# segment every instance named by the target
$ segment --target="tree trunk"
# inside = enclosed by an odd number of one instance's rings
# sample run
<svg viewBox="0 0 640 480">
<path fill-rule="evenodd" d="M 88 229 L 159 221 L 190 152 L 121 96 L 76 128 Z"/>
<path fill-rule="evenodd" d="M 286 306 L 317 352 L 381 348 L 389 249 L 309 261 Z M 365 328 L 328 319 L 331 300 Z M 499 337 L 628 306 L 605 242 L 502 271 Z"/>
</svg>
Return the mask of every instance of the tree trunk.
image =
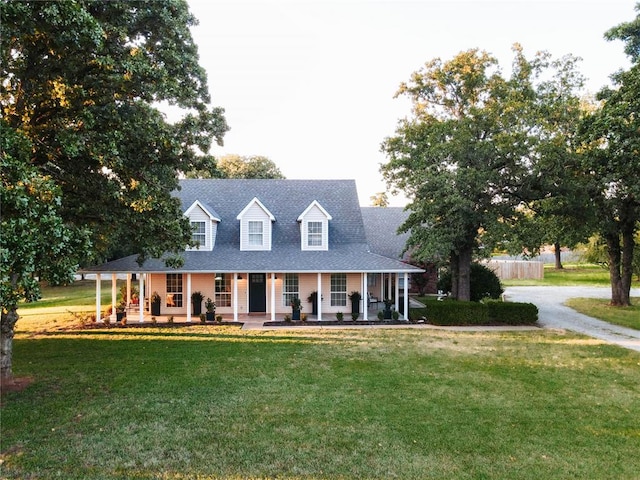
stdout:
<svg viewBox="0 0 640 480">
<path fill-rule="evenodd" d="M 12 365 L 12 352 L 14 332 L 15 325 L 19 317 L 16 306 L 12 306 L 5 312 L 4 306 L 2 309 L 0 324 L 0 376 L 3 382 L 13 378 Z"/>
<path fill-rule="evenodd" d="M 563 266 L 561 260 L 561 247 L 560 243 L 556 241 L 554 244 L 555 264 L 555 268 L 558 269 L 563 269 Z"/>
<path fill-rule="evenodd" d="M 457 299 L 463 301 L 470 301 L 471 297 L 470 292 L 470 277 L 472 254 L 472 248 L 466 247 L 465 249 L 460 251 L 458 259 L 458 286 Z"/>
<path fill-rule="evenodd" d="M 459 269 L 459 256 L 455 252 L 451 252 L 450 257 L 451 284 L 451 298 L 458 299 Z"/>
<path fill-rule="evenodd" d="M 616 306 L 626 306 L 630 305 L 630 282 L 627 282 L 628 286 L 625 293 L 624 279 L 621 271 L 623 267 L 619 234 L 615 233 L 608 233 L 605 237 L 609 261 L 609 268 L 611 287 L 611 305 Z"/>
</svg>

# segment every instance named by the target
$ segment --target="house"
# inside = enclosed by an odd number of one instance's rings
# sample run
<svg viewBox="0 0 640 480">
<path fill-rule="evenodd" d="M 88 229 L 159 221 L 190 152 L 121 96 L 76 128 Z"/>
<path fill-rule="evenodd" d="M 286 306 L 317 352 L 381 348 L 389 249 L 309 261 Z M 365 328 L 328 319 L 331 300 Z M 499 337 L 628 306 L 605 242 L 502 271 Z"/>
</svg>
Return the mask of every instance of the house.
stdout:
<svg viewBox="0 0 640 480">
<path fill-rule="evenodd" d="M 423 271 L 399 259 L 401 239 L 396 234 L 398 218 L 389 227 L 379 223 L 373 231 L 366 227 L 354 180 L 281 180 L 189 179 L 180 181 L 180 189 L 175 193 L 193 227 L 193 238 L 199 246 L 185 250 L 183 267 L 176 269 L 166 266 L 162 259 L 152 259 L 139 266 L 134 255 L 85 270 L 101 279 L 103 275 L 112 275 L 112 305 L 116 303 L 115 280 L 117 275 L 137 273 L 141 297 L 139 313 L 140 322 L 149 317 L 149 296 L 155 291 L 161 298 L 161 316 L 183 316 L 190 322 L 195 314 L 190 300 L 192 292 L 198 291 L 215 301 L 217 314 L 237 322 L 240 316 L 261 315 L 272 320 L 291 312 L 290 302 L 294 298 L 300 298 L 305 312 L 320 319 L 335 318 L 336 312 L 351 312 L 349 293 L 359 291 L 363 299 L 359 307 L 364 319 L 368 319 L 367 298 L 392 298 L 398 311 L 407 312 L 409 274 Z M 314 307 L 306 300 L 314 291 L 321 300 Z M 97 313 L 101 311 L 99 300 L 100 281 L 96 281 Z"/>
</svg>

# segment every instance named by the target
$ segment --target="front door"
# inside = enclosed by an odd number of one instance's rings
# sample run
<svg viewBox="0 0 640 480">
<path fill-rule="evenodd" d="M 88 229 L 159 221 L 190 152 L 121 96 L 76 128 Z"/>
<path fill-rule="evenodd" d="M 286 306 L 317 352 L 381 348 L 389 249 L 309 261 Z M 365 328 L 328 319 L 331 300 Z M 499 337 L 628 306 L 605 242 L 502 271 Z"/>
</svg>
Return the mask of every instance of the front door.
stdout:
<svg viewBox="0 0 640 480">
<path fill-rule="evenodd" d="M 249 273 L 249 313 L 257 312 L 264 313 L 266 312 L 266 274 L 262 273 Z"/>
</svg>

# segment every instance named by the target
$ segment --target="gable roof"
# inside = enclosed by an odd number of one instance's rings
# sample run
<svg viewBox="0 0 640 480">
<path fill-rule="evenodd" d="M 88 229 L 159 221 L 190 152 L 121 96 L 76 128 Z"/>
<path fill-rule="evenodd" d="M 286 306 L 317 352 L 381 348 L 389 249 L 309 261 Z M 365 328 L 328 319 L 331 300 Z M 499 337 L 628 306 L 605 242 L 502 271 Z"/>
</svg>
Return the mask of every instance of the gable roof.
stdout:
<svg viewBox="0 0 640 480">
<path fill-rule="evenodd" d="M 248 210 L 255 204 L 256 204 L 261 208 L 273 223 L 275 220 L 275 217 L 269 210 L 257 197 L 254 197 L 244 208 L 236 217 L 237 220 L 241 220 Z"/>
<path fill-rule="evenodd" d="M 215 210 L 210 207 L 197 200 L 183 213 L 188 216 L 194 209 L 198 207 L 213 221 L 220 222 L 220 219 Z"/>
<path fill-rule="evenodd" d="M 220 221 L 217 231 L 216 244 L 213 251 L 187 251 L 183 253 L 184 265 L 178 271 L 167 267 L 162 259 L 150 259 L 141 267 L 136 265 L 136 255 L 121 259 L 87 270 L 93 272 L 173 272 L 177 271 L 206 272 L 409 272 L 420 270 L 399 261 L 398 252 L 389 257 L 384 255 L 381 248 L 370 249 L 354 180 L 188 179 L 180 181 L 180 188 L 173 194 L 181 201 L 184 212 L 197 201 L 215 211 Z M 237 217 L 254 198 L 259 198 L 277 220 L 272 225 L 272 249 L 268 251 L 240 251 L 240 226 Z M 303 251 L 300 247 L 300 227 L 298 221 L 301 211 L 315 201 L 330 213 L 332 220 L 329 224 L 329 249 L 325 251 Z M 386 229 L 388 236 L 395 237 L 395 230 Z"/>
<path fill-rule="evenodd" d="M 326 220 L 331 220 L 333 219 L 331 215 L 319 204 L 317 200 L 315 200 L 298 216 L 297 221 L 302 221 L 309 211 L 315 207 L 317 207 L 320 212 L 328 219 Z"/>
</svg>

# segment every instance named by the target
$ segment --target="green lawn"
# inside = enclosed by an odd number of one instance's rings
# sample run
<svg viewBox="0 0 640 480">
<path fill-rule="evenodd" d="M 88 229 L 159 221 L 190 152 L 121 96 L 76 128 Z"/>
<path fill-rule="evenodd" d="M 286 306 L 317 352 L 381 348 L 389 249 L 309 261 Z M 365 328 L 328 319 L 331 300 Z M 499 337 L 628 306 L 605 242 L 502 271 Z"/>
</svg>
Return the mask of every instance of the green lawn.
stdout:
<svg viewBox="0 0 640 480">
<path fill-rule="evenodd" d="M 357 478 L 380 479 L 509 479 L 572 478 L 633 479 L 640 470 L 638 451 L 640 435 L 640 354 L 579 336 L 546 331 L 503 333 L 408 329 L 312 330 L 255 332 L 196 324 L 187 328 L 96 330 L 17 334 L 13 366 L 17 376 L 33 376 L 34 382 L 25 391 L 2 394 L 1 478 L 66 479 L 214 479 L 281 478 L 286 479 Z"/>
<path fill-rule="evenodd" d="M 566 305 L 581 313 L 615 324 L 635 329 L 640 330 L 640 297 L 631 297 L 632 306 L 628 307 L 613 307 L 609 305 L 610 299 L 576 298 L 568 299 Z"/>
<path fill-rule="evenodd" d="M 506 280 L 501 283 L 506 286 L 570 286 L 574 285 L 595 286 L 606 286 L 610 285 L 609 272 L 600 266 L 591 264 L 566 264 L 563 269 L 556 270 L 554 265 L 544 265 L 544 279 L 540 280 L 526 279 L 520 279 Z"/>
</svg>

